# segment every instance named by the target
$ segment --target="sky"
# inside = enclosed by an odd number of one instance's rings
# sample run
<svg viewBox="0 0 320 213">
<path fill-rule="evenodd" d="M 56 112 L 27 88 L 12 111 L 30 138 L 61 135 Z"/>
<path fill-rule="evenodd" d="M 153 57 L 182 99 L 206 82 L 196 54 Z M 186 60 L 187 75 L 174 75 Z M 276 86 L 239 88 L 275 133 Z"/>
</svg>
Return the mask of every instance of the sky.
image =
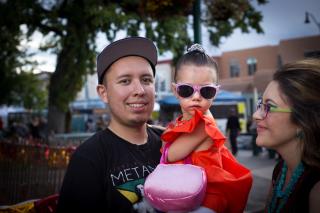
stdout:
<svg viewBox="0 0 320 213">
<path fill-rule="evenodd" d="M 269 0 L 270 2 L 264 5 L 256 6 L 256 9 L 262 12 L 263 18 L 261 25 L 264 31 L 264 34 L 257 34 L 255 31 L 251 30 L 249 34 L 244 34 L 239 31 L 241 30 L 235 30 L 233 34 L 230 37 L 222 39 L 222 44 L 218 47 L 211 46 L 208 40 L 208 36 L 205 32 L 204 26 L 202 29 L 202 43 L 206 51 L 211 55 L 218 56 L 223 52 L 250 48 L 268 45 L 277 45 L 281 40 L 309 36 L 320 35 L 320 0 Z M 47 53 L 42 53 L 34 55 L 34 57 L 40 64 L 37 69 L 39 71 L 46 71 L 53 72 L 55 68 L 55 56 Z M 33 41 L 27 44 L 32 49 L 36 49 L 42 38 L 40 34 L 35 34 Z M 317 22 L 317 25 L 310 17 L 310 24 L 304 24 L 306 10 L 314 16 Z M 103 38 L 99 38 L 97 43 L 98 51 L 101 51 L 107 43 Z M 166 53 L 165 55 L 159 56 L 159 60 L 171 59 L 171 53 Z"/>
<path fill-rule="evenodd" d="M 320 0 L 269 0 L 269 3 L 264 5 L 256 6 L 256 10 L 262 11 L 263 17 L 263 21 L 261 24 L 265 34 L 258 34 L 253 30 L 248 34 L 241 33 L 240 30 L 236 30 L 231 37 L 225 38 L 219 48 L 211 47 L 214 49 L 211 54 L 220 54 L 225 51 L 237 50 L 268 45 L 277 45 L 280 40 L 284 40 L 292 38 L 302 37 L 316 35 L 320 35 Z M 319 26 L 312 21 L 308 24 L 304 23 L 306 11 L 312 13 L 317 20 Z M 208 46 L 207 39 L 204 34 L 203 41 L 204 46 Z"/>
</svg>

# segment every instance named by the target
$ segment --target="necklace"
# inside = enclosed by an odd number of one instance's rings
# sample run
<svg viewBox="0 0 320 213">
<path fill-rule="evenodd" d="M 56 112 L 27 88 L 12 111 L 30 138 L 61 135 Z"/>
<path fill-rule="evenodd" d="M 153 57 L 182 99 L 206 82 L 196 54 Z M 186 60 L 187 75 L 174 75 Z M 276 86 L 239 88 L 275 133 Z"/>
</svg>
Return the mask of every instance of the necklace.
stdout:
<svg viewBox="0 0 320 213">
<path fill-rule="evenodd" d="M 296 167 L 288 184 L 285 188 L 286 189 L 282 190 L 285 182 L 287 171 L 287 166 L 285 162 L 284 161 L 282 167 L 281 171 L 281 175 L 279 179 L 277 181 L 274 187 L 271 202 L 268 206 L 268 213 L 276 212 L 277 213 L 283 208 L 286 203 L 296 184 L 299 178 L 303 173 L 304 171 L 304 167 L 302 162 L 299 163 L 297 167 Z M 279 205 L 276 206 L 277 200 L 281 198 Z"/>
</svg>

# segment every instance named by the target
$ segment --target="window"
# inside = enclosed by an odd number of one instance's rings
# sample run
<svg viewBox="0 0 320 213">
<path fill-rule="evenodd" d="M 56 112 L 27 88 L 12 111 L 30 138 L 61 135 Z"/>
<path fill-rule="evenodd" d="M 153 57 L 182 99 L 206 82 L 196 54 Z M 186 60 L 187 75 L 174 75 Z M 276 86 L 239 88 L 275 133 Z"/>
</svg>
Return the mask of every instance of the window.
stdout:
<svg viewBox="0 0 320 213">
<path fill-rule="evenodd" d="M 232 59 L 230 62 L 229 67 L 230 71 L 230 75 L 231 79 L 233 77 L 239 77 L 240 71 L 240 65 L 238 61 L 239 60 Z"/>
<path fill-rule="evenodd" d="M 155 86 L 156 92 L 166 92 L 166 80 L 162 78 L 157 76 L 155 80 Z"/>
<path fill-rule="evenodd" d="M 166 81 L 164 80 L 162 80 L 160 84 L 160 90 L 161 92 L 165 92 L 166 90 Z"/>
<path fill-rule="evenodd" d="M 320 51 L 309 51 L 304 53 L 305 58 L 316 58 L 320 59 Z"/>
<path fill-rule="evenodd" d="M 257 62 L 256 58 L 252 57 L 250 57 L 247 59 L 248 73 L 249 76 L 254 74 L 256 72 L 257 68 Z"/>
<path fill-rule="evenodd" d="M 159 91 L 159 78 L 155 78 L 155 92 L 158 93 Z"/>
</svg>

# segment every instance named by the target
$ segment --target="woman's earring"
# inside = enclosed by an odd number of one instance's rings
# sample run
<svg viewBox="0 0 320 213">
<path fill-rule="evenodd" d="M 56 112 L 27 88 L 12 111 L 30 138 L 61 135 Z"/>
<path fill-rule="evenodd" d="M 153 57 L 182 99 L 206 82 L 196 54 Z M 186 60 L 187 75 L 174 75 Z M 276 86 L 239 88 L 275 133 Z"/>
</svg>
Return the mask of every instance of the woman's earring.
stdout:
<svg viewBox="0 0 320 213">
<path fill-rule="evenodd" d="M 296 132 L 296 138 L 300 140 L 302 140 L 304 138 L 304 134 L 302 130 L 301 129 L 297 129 Z"/>
</svg>

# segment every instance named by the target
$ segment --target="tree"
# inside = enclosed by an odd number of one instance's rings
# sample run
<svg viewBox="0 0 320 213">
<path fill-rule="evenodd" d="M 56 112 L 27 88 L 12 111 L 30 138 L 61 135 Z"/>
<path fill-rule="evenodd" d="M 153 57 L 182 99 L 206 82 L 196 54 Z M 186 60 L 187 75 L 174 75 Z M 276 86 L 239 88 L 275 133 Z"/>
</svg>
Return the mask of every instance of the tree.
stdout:
<svg viewBox="0 0 320 213">
<path fill-rule="evenodd" d="M 95 40 L 98 32 L 103 32 L 108 40 L 112 41 L 120 30 L 126 31 L 128 35 L 133 36 L 141 34 L 155 41 L 161 55 L 165 51 L 171 51 L 175 57 L 182 54 L 186 46 L 190 44 L 192 39 L 187 30 L 189 25 L 188 19 L 192 13 L 194 0 L 125 0 L 121 1 L 115 0 L 79 0 L 75 1 L 67 0 L 48 0 L 36 1 L 28 0 L 22 1 L 14 0 L 0 2 L 4 5 L 14 3 L 21 7 L 21 17 L 25 17 L 18 23 L 27 25 L 29 34 L 35 31 L 39 31 L 43 34 L 50 37 L 42 47 L 41 50 L 50 50 L 57 54 L 57 63 L 56 68 L 50 79 L 48 107 L 49 112 L 48 116 L 49 128 L 57 132 L 63 132 L 65 126 L 69 103 L 75 99 L 77 92 L 82 88 L 85 74 L 94 72 L 96 53 Z M 207 9 L 201 18 L 209 32 L 212 44 L 218 45 L 222 37 L 230 35 L 234 29 L 239 28 L 246 33 L 251 27 L 258 32 L 262 32 L 260 25 L 262 18 L 261 14 L 253 8 L 249 0 L 232 0 L 228 1 L 218 0 L 204 0 Z M 264 4 L 267 0 L 256 0 L 260 4 Z M 19 35 L 20 31 L 15 33 Z"/>
<path fill-rule="evenodd" d="M 261 28 L 260 23 L 263 17 L 259 11 L 256 11 L 252 4 L 247 0 L 235 0 L 229 1 L 226 5 L 226 1 L 222 0 L 213 0 L 215 1 L 208 0 L 204 0 L 207 7 L 206 18 L 204 21 L 205 25 L 208 27 L 208 31 L 210 35 L 210 40 L 212 44 L 218 46 L 222 37 L 227 37 L 231 35 L 233 31 L 238 28 L 244 33 L 249 33 L 249 29 L 251 28 L 255 29 L 257 33 L 263 33 L 263 29 Z M 267 3 L 267 0 L 257 0 L 257 4 L 263 4 Z"/>
<path fill-rule="evenodd" d="M 0 105 L 16 105 L 25 107 L 27 109 L 41 109 L 45 108 L 46 102 L 45 97 L 47 94 L 46 89 L 39 90 L 42 84 L 31 71 L 36 64 L 28 59 L 30 55 L 26 53 L 26 52 L 20 45 L 21 40 L 29 36 L 25 35 L 21 32 L 21 25 L 23 22 L 24 16 L 16 16 L 21 13 L 25 5 L 12 1 L 8 1 L 6 4 L 0 3 L 0 14 L 2 14 L 0 21 L 1 32 L 0 37 L 1 50 L 0 55 L 0 65 L 1 69 L 0 76 Z"/>
</svg>

